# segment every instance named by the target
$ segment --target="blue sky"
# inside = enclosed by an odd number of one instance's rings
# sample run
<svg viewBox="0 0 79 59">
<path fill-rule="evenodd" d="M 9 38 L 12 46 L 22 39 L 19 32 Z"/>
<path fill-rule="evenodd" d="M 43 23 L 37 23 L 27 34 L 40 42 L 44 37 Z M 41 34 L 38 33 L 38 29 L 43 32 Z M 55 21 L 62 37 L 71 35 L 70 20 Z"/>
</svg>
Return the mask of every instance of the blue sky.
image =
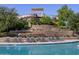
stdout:
<svg viewBox="0 0 79 59">
<path fill-rule="evenodd" d="M 0 6 L 5 6 L 10 8 L 14 8 L 18 11 L 16 12 L 19 13 L 21 15 L 23 15 L 31 13 L 31 8 L 44 8 L 44 13 L 48 15 L 56 15 L 57 14 L 57 10 L 63 6 L 63 4 L 0 4 Z M 70 8 L 76 12 L 79 12 L 79 4 L 70 4 L 68 5 L 69 7 Z"/>
</svg>

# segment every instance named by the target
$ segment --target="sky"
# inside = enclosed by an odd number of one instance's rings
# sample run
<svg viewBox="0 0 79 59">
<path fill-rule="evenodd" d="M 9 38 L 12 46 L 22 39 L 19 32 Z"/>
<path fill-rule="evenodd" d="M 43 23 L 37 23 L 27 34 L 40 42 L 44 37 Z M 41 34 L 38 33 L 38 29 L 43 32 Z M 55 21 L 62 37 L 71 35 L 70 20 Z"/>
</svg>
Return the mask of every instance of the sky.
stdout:
<svg viewBox="0 0 79 59">
<path fill-rule="evenodd" d="M 2 6 L 10 8 L 15 8 L 16 9 L 18 14 L 20 15 L 24 15 L 29 14 L 31 13 L 31 9 L 34 8 L 44 8 L 44 13 L 48 15 L 57 15 L 57 10 L 63 6 L 63 4 L 0 4 L 1 8 Z M 72 9 L 73 10 L 75 11 L 73 12 L 79 12 L 79 4 L 68 4 L 68 7 Z"/>
</svg>

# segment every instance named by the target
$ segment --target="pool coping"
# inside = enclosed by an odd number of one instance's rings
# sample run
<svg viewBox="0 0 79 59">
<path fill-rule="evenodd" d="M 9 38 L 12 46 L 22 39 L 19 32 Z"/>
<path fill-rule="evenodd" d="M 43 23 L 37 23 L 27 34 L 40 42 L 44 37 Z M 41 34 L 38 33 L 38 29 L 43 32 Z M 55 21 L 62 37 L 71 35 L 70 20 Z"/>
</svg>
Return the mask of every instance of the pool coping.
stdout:
<svg viewBox="0 0 79 59">
<path fill-rule="evenodd" d="M 1 43 L 0 44 L 30 44 L 28 45 L 37 44 L 49 44 L 62 43 L 70 43 L 75 42 L 79 42 L 79 39 L 70 40 L 72 39 L 68 40 L 62 40 L 58 41 L 60 40 L 56 41 L 54 41 L 50 42 L 52 41 L 48 42 L 30 42 L 18 43 L 3 43 L 5 42 Z"/>
</svg>

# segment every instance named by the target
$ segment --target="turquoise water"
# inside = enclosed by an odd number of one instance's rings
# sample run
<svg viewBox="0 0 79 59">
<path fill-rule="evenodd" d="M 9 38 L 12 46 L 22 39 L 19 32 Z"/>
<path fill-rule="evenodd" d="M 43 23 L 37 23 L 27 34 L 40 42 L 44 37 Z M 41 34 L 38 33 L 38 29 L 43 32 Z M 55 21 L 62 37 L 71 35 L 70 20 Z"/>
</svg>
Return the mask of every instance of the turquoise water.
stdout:
<svg viewBox="0 0 79 59">
<path fill-rule="evenodd" d="M 19 44 L 16 45 L 12 44 L 5 44 L 7 45 L 3 44 L 5 45 L 1 44 L 0 47 L 0 54 L 3 55 L 79 55 L 79 42 L 74 42 L 72 43 L 65 43 L 57 44 L 53 44 L 39 45 L 33 45 Z"/>
</svg>

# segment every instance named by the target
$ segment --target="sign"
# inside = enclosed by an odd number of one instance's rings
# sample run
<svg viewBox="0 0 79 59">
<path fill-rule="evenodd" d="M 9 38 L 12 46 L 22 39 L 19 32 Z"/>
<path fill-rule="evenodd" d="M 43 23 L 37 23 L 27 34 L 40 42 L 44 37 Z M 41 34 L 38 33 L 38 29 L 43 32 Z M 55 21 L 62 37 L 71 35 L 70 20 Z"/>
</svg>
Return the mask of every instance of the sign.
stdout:
<svg viewBox="0 0 79 59">
<path fill-rule="evenodd" d="M 43 11 L 45 9 L 41 8 L 32 8 L 32 11 Z"/>
</svg>

